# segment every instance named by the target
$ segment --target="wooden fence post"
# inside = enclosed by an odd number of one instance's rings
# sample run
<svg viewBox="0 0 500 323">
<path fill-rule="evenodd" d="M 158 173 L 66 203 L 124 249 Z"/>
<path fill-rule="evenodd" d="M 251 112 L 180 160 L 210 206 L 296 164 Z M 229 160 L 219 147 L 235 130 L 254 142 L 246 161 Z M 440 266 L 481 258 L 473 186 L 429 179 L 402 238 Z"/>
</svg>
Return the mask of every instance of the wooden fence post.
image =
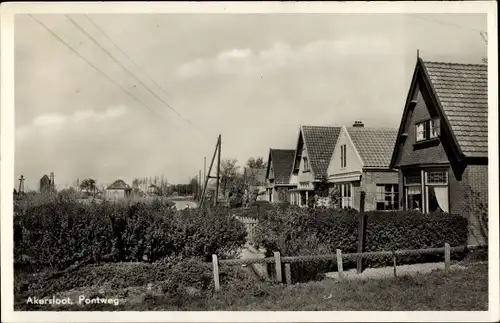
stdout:
<svg viewBox="0 0 500 323">
<path fill-rule="evenodd" d="M 339 277 L 339 280 L 343 280 L 344 278 L 343 268 L 342 251 L 339 249 L 336 250 L 337 265 Z"/>
<path fill-rule="evenodd" d="M 395 251 L 392 251 L 393 257 L 393 267 L 394 277 L 397 277 L 396 268 L 397 267 L 396 260 L 396 255 Z"/>
<path fill-rule="evenodd" d="M 282 278 L 281 263 L 280 252 L 274 252 L 275 265 L 276 273 L 276 278 L 278 282 L 282 282 Z"/>
<path fill-rule="evenodd" d="M 291 264 L 289 263 L 285 263 L 285 274 L 286 282 L 287 284 L 291 284 L 292 283 L 291 280 Z"/>
<path fill-rule="evenodd" d="M 366 226 L 366 219 L 367 217 L 365 213 L 360 213 L 359 217 L 358 238 L 358 247 L 357 252 L 359 253 L 363 253 L 365 248 L 365 244 Z M 363 256 L 362 258 L 361 256 L 357 258 L 357 272 L 360 273 L 363 271 Z M 364 199 L 364 194 L 361 194 L 361 198 Z M 363 193 L 365 192 L 360 192 Z"/>
<path fill-rule="evenodd" d="M 213 270 L 215 289 L 216 291 L 220 290 L 219 273 L 218 258 L 216 254 L 213 254 L 212 257 Z"/>
<path fill-rule="evenodd" d="M 447 243 L 445 243 L 445 272 L 448 272 L 450 268 L 451 254 L 450 249 L 450 245 Z"/>
</svg>

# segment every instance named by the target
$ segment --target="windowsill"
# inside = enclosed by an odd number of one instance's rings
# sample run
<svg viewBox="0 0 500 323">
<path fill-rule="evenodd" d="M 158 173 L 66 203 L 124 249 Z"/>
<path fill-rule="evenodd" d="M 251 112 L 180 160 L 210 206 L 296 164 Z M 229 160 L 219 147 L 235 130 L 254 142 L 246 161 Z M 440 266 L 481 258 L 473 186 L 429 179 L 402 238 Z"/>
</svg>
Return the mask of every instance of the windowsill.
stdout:
<svg viewBox="0 0 500 323">
<path fill-rule="evenodd" d="M 435 138 L 433 138 L 415 142 L 413 146 L 414 146 L 414 149 L 420 149 L 427 148 L 429 147 L 438 145 L 440 142 L 439 136 Z"/>
</svg>

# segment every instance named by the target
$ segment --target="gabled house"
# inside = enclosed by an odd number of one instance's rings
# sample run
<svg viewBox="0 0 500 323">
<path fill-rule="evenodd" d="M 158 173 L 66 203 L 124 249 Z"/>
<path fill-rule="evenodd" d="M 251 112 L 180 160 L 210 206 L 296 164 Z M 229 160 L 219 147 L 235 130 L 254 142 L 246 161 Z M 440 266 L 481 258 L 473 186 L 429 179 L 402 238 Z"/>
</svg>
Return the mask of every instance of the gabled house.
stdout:
<svg viewBox="0 0 500 323">
<path fill-rule="evenodd" d="M 270 149 L 267 165 L 266 176 L 266 200 L 272 203 L 276 203 L 289 201 L 289 195 L 288 190 L 296 187 L 296 185 L 290 183 L 290 175 L 292 171 L 293 163 L 295 155 L 295 150 L 291 149 Z"/>
<path fill-rule="evenodd" d="M 265 200 L 266 184 L 266 169 L 245 167 L 243 176 L 245 184 L 248 188 L 247 194 L 257 192 L 257 200 Z"/>
<path fill-rule="evenodd" d="M 323 126 L 300 126 L 296 147 L 291 175 L 289 183 L 294 185 L 298 188 L 289 190 L 290 194 L 290 203 L 301 206 L 307 206 L 311 198 L 317 195 L 318 184 L 327 178 L 327 170 L 341 127 Z"/>
<path fill-rule="evenodd" d="M 406 209 L 417 209 L 426 213 L 439 211 L 465 215 L 469 220 L 469 244 L 483 244 L 486 240 L 480 209 L 487 205 L 488 197 L 488 107 L 487 66 L 482 64 L 464 64 L 433 62 L 427 62 L 418 57 L 404 110 L 390 167 L 398 169 L 401 201 L 401 208 Z"/>
<path fill-rule="evenodd" d="M 120 179 L 118 179 L 109 186 L 106 189 L 105 193 L 105 197 L 109 199 L 121 199 L 125 198 L 129 196 L 132 190 L 130 186 Z"/>
<path fill-rule="evenodd" d="M 334 183 L 338 197 L 338 207 L 345 208 L 351 208 L 368 211 L 375 210 L 397 210 L 399 206 L 398 191 L 398 172 L 389 168 L 392 154 L 397 134 L 397 129 L 379 128 L 373 128 L 365 127 L 361 121 L 356 121 L 351 128 L 342 126 L 328 169 L 328 181 Z M 364 192 L 364 201 L 362 201 L 362 192 Z"/>
</svg>

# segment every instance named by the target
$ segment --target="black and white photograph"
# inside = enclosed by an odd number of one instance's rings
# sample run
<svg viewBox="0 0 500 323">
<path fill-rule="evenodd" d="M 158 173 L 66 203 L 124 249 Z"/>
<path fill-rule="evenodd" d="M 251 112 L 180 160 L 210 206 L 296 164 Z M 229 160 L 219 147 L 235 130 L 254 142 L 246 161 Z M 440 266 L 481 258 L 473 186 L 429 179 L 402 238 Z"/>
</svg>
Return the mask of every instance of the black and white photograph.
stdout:
<svg viewBox="0 0 500 323">
<path fill-rule="evenodd" d="M 1 99 L 2 321 L 220 321 L 427 321 L 498 321 L 498 144 L 497 3 L 488 1 L 363 3 L 327 2 L 242 2 L 74 3 L 2 4 Z"/>
</svg>

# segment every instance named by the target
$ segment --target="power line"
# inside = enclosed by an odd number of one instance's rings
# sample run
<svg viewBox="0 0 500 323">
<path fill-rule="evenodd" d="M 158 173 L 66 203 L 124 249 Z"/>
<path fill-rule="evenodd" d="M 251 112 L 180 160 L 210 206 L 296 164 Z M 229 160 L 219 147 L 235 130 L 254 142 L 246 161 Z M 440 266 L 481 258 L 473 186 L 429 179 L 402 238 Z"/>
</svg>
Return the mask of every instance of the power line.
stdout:
<svg viewBox="0 0 500 323">
<path fill-rule="evenodd" d="M 464 29 L 468 29 L 468 30 L 476 32 L 483 33 L 484 31 L 477 29 L 464 26 L 451 23 L 438 20 L 432 19 L 414 14 L 404 14 L 406 15 L 415 18 L 432 22 L 440 24 L 445 25 L 451 26 Z"/>
<path fill-rule="evenodd" d="M 171 98 L 173 97 L 168 93 L 153 79 L 128 55 L 125 51 L 121 49 L 119 45 L 111 39 L 109 35 L 101 28 L 86 14 L 84 14 L 84 15 L 89 22 L 95 26 L 107 39 L 130 61 L 152 82 L 167 96 Z"/>
<path fill-rule="evenodd" d="M 159 114 L 127 90 L 117 82 L 106 74 L 87 59 L 83 56 L 70 45 L 65 41 L 61 38 L 53 31 L 40 21 L 31 14 L 27 14 L 45 29 L 53 36 L 59 41 L 63 44 L 89 65 L 95 69 L 95 70 L 117 86 L 136 101 L 145 107 L 151 112 L 155 114 L 161 118 L 165 117 Z"/>
<path fill-rule="evenodd" d="M 133 77 L 139 82 L 152 94 L 166 106 L 193 126 L 198 128 L 198 126 L 193 123 L 160 97 L 143 82 L 132 72 L 128 69 L 119 61 L 106 49 L 98 42 L 84 29 L 75 21 L 67 14 L 65 14 L 66 16 L 71 22 L 79 31 L 85 35 L 98 47 L 108 56 L 125 70 L 129 74 Z"/>
</svg>

